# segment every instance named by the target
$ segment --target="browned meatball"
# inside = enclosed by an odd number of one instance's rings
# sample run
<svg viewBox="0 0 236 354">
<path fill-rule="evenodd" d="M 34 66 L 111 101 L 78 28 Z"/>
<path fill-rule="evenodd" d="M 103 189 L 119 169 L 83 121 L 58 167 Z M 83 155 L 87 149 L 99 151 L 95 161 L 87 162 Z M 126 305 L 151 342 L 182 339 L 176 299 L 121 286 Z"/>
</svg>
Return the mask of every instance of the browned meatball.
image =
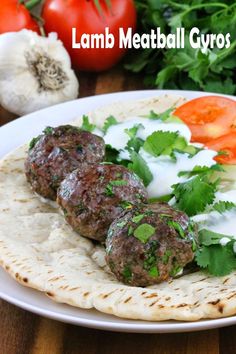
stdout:
<svg viewBox="0 0 236 354">
<path fill-rule="evenodd" d="M 147 201 L 147 192 L 141 180 L 132 172 L 123 166 L 108 164 L 99 164 L 88 167 L 83 171 L 76 170 L 69 175 L 62 183 L 58 191 L 58 196 L 57 200 L 63 211 L 68 222 L 79 234 L 99 241 L 104 242 L 107 234 L 107 231 L 112 221 L 118 217 L 125 209 L 130 208 L 138 203 Z"/>
<path fill-rule="evenodd" d="M 103 139 L 91 133 L 70 125 L 57 126 L 56 128 L 48 127 L 43 131 L 43 134 L 32 140 L 29 147 L 28 156 L 25 163 L 25 171 L 27 179 L 35 192 L 46 198 L 56 200 L 57 189 L 64 178 L 75 169 L 80 168 L 84 168 L 84 165 L 103 161 L 105 153 L 105 145 Z"/>
<path fill-rule="evenodd" d="M 111 270 L 121 282 L 135 286 L 148 286 L 165 280 L 181 271 L 185 265 L 193 260 L 196 234 L 196 228 L 185 213 L 175 210 L 166 203 L 159 203 L 140 206 L 129 211 L 120 218 L 114 221 L 109 228 L 108 235 L 106 242 L 106 250 L 107 254 L 106 258 Z"/>
</svg>

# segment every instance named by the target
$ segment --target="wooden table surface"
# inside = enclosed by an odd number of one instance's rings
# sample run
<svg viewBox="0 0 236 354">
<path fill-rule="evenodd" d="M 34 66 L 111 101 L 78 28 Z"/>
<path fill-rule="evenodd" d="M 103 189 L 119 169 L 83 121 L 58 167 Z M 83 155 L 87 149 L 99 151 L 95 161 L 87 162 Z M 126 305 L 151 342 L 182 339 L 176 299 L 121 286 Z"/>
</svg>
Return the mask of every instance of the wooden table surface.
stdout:
<svg viewBox="0 0 236 354">
<path fill-rule="evenodd" d="M 88 354 L 136 354 L 140 353 L 145 354 L 154 354 L 158 353 L 165 354 L 179 354 L 183 353 L 196 354 L 225 354 L 236 354 L 236 326 L 227 327 L 222 329 L 216 329 L 207 331 L 176 334 L 137 334 L 115 333 L 83 328 L 47 319 L 28 312 L 0 300 L 0 354 Z M 116 68 L 111 71 L 99 75 L 83 73 L 79 75 L 80 83 L 80 97 L 82 97 L 104 93 L 128 90 L 143 89 L 142 78 L 133 76 L 123 72 L 120 68 Z M 17 117 L 4 110 L 0 106 L 0 126 L 16 118 Z"/>
</svg>

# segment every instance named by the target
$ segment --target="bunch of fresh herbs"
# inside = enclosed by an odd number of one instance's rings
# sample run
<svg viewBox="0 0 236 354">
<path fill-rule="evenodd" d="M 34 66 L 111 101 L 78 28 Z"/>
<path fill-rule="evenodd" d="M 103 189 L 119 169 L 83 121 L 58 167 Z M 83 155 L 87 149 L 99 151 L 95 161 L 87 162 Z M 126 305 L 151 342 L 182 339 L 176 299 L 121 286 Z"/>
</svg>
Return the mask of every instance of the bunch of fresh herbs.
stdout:
<svg viewBox="0 0 236 354">
<path fill-rule="evenodd" d="M 236 94 L 236 5 L 235 0 L 187 0 L 183 2 L 172 0 L 136 0 L 139 21 L 138 30 L 141 33 L 150 33 L 150 30 L 159 27 L 164 34 L 175 33 L 177 27 L 184 27 L 187 38 L 192 27 L 198 27 L 202 33 L 216 34 L 221 33 L 225 35 L 229 32 L 231 44 L 229 48 L 217 49 L 219 48 L 208 49 L 205 54 L 199 49 L 194 49 L 189 45 L 189 41 L 185 40 L 185 49 L 148 49 L 136 50 L 128 57 L 125 65 L 126 69 L 130 70 L 136 73 L 142 72 L 144 76 L 144 83 L 151 87 L 166 88 L 170 89 L 201 90 L 231 94 Z"/>
</svg>

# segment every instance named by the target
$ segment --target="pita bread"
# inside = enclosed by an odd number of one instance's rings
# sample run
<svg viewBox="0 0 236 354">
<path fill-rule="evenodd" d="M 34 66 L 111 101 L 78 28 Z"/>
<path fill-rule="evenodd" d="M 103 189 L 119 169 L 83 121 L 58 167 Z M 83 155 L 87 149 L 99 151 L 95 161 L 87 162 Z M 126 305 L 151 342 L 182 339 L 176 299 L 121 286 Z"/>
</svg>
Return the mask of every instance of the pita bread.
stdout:
<svg viewBox="0 0 236 354">
<path fill-rule="evenodd" d="M 93 308 L 106 313 L 125 318 L 154 321 L 173 320 L 194 321 L 205 318 L 215 318 L 228 316 L 236 314 L 236 272 L 224 277 L 213 277 L 201 272 L 191 274 L 150 287 L 144 288 L 127 286 L 118 282 L 110 272 L 104 258 L 105 254 L 103 246 L 96 246 L 89 240 L 84 238 L 73 232 L 65 222 L 56 205 L 48 204 L 33 193 L 26 181 L 24 173 L 24 163 L 27 147 L 24 146 L 9 154 L 0 164 L 0 261 L 3 268 L 13 277 L 23 285 L 37 289 L 43 292 L 53 300 L 86 309 Z M 174 96 L 163 97 L 128 103 L 121 103 L 97 110 L 89 115 L 92 121 L 100 125 L 108 115 L 112 114 L 120 120 L 139 114 L 147 114 L 151 109 L 161 112 L 174 104 L 180 104 L 184 99 Z M 76 123 L 81 124 L 79 118 Z"/>
</svg>

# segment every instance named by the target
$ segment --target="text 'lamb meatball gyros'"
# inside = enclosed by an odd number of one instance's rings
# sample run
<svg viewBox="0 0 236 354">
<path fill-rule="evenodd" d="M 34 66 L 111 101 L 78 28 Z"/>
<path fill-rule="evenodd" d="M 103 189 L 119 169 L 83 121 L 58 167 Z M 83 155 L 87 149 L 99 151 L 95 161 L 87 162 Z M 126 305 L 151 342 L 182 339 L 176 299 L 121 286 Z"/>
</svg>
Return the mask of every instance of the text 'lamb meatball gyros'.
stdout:
<svg viewBox="0 0 236 354">
<path fill-rule="evenodd" d="M 113 220 L 120 216 L 126 208 L 130 208 L 139 203 L 147 202 L 147 192 L 141 180 L 132 172 L 123 166 L 110 164 L 99 164 L 86 167 L 83 171 L 77 170 L 73 172 L 62 182 L 58 191 L 58 196 L 57 201 L 62 208 L 66 219 L 73 229 L 83 236 L 104 242 L 107 235 L 108 229 Z"/>
<path fill-rule="evenodd" d="M 35 192 L 44 197 L 52 200 L 56 200 L 57 190 L 61 182 L 69 173 L 78 168 L 85 168 L 82 166 L 92 163 L 97 163 L 103 160 L 105 153 L 105 145 L 102 138 L 91 133 L 71 125 L 57 126 L 56 128 L 48 127 L 43 131 L 43 134 L 32 140 L 29 147 L 28 156 L 25 163 L 25 170 L 27 179 Z"/>
<path fill-rule="evenodd" d="M 182 270 L 184 266 L 192 261 L 194 257 L 195 241 L 197 232 L 193 224 L 185 213 L 175 210 L 166 203 L 161 202 L 148 205 L 139 206 L 127 212 L 122 216 L 111 224 L 106 241 L 106 260 L 112 272 L 116 275 L 117 279 L 127 284 L 135 286 L 147 286 L 155 284 L 174 276 Z"/>
</svg>

